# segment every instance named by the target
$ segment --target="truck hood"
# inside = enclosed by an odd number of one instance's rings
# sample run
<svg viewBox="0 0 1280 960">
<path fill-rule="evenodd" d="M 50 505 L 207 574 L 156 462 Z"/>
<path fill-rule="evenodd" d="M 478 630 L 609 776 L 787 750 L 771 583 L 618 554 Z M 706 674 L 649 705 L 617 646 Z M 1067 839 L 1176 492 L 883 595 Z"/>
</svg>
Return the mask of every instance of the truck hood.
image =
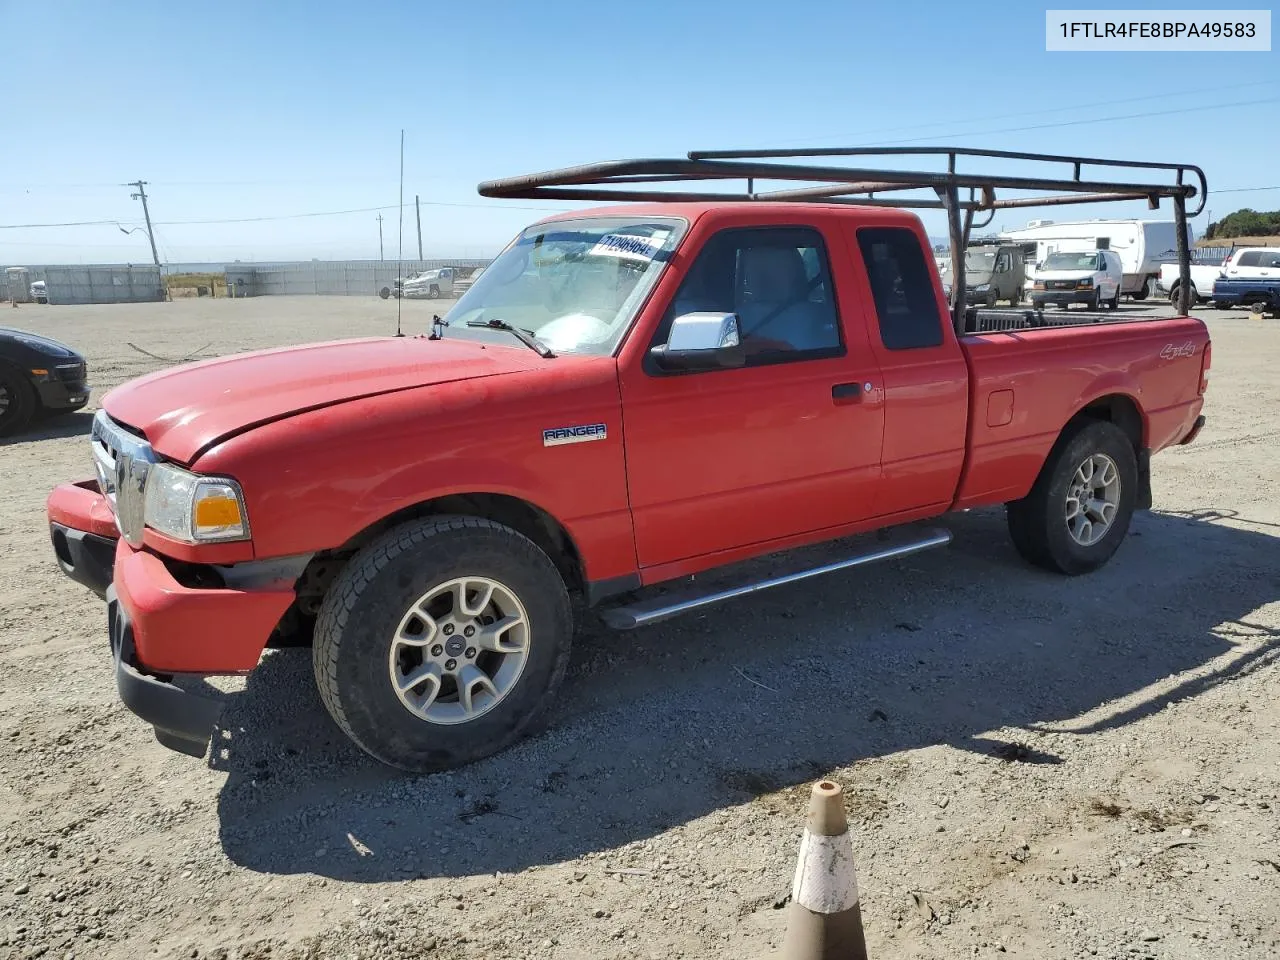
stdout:
<svg viewBox="0 0 1280 960">
<path fill-rule="evenodd" d="M 254 427 L 306 411 L 362 398 L 414 388 L 528 370 L 547 362 L 531 351 L 464 340 L 431 340 L 417 337 L 348 340 L 251 352 L 178 366 L 137 378 L 107 393 L 102 404 L 107 413 L 119 422 L 142 431 L 155 450 L 164 457 L 188 464 L 214 443 Z"/>
</svg>

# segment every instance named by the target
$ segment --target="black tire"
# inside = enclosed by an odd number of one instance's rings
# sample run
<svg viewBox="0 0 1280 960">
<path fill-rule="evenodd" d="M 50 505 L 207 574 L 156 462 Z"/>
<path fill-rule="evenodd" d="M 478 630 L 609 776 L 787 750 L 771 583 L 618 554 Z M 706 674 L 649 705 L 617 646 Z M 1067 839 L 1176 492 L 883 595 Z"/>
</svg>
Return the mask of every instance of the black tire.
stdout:
<svg viewBox="0 0 1280 960">
<path fill-rule="evenodd" d="M 1151 282 L 1149 278 L 1144 280 L 1142 286 L 1131 294 L 1133 300 L 1138 301 L 1142 301 L 1147 299 L 1150 292 L 1150 286 Z"/>
<path fill-rule="evenodd" d="M 1106 421 L 1082 420 L 1068 426 L 1054 447 L 1027 497 L 1006 504 L 1008 528 L 1016 549 L 1029 563 L 1051 571 L 1072 576 L 1092 572 L 1106 563 L 1118 549 L 1127 533 L 1136 503 L 1138 488 L 1137 458 L 1131 440 L 1118 426 Z M 1120 487 L 1117 513 L 1111 526 L 1099 541 L 1089 546 L 1080 545 L 1070 534 L 1066 518 L 1067 491 L 1079 466 L 1095 453 L 1106 454 L 1115 464 L 1119 474 Z"/>
<path fill-rule="evenodd" d="M 1223 301 L 1216 301 L 1214 304 L 1214 308 L 1220 310 L 1230 310 L 1233 305 L 1231 302 Z"/>
<path fill-rule="evenodd" d="M 440 296 L 440 290 L 438 286 L 434 284 L 430 286 L 428 295 L 429 299 L 438 299 Z"/>
<path fill-rule="evenodd" d="M 1011 307 L 1016 307 L 1020 304 L 1022 296 L 1021 290 L 1015 287 L 1008 298 Z"/>
<path fill-rule="evenodd" d="M 1118 286 L 1111 300 L 1107 302 L 1108 309 L 1112 311 L 1118 311 L 1120 299 L 1120 291 Z"/>
<path fill-rule="evenodd" d="M 22 372 L 15 368 L 4 364 L 0 364 L 0 436 L 13 435 L 27 428 L 39 409 L 40 405 L 33 386 Z"/>
<path fill-rule="evenodd" d="M 426 518 L 396 527 L 362 549 L 335 580 L 322 603 L 315 630 L 313 665 L 320 697 L 336 723 L 360 748 L 385 764 L 410 772 L 423 773 L 461 766 L 498 752 L 539 729 L 568 665 L 574 621 L 565 584 L 553 561 L 535 543 L 509 527 L 482 518 L 450 516 Z M 521 674 L 504 698 L 474 719 L 454 724 L 433 723 L 410 712 L 393 690 L 388 670 L 392 637 L 405 613 L 434 586 L 461 576 L 488 577 L 506 586 L 522 603 L 529 620 L 528 655 Z"/>
<path fill-rule="evenodd" d="M 993 308 L 997 306 L 998 292 L 994 290 L 989 289 L 985 297 L 985 306 L 989 308 Z"/>
<path fill-rule="evenodd" d="M 1098 311 L 1100 304 L 1100 292 L 1095 290 L 1090 299 L 1086 304 L 1086 309 L 1092 311 Z"/>
</svg>

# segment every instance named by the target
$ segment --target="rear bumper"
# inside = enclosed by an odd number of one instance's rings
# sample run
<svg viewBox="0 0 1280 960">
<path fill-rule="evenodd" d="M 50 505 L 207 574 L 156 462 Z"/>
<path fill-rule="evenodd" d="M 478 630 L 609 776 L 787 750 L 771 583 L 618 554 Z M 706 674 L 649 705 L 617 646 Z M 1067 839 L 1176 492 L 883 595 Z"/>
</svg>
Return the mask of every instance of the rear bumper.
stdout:
<svg viewBox="0 0 1280 960">
<path fill-rule="evenodd" d="M 58 486 L 48 498 L 48 516 L 55 555 L 64 573 L 106 599 L 119 696 L 130 710 L 155 726 L 157 739 L 168 747 L 198 756 L 203 754 L 219 704 L 174 686 L 154 674 L 236 674 L 255 668 L 274 628 L 294 600 L 293 589 L 278 585 L 271 589 L 248 590 L 214 587 L 191 587 L 179 582 L 163 558 L 145 550 L 136 550 L 118 538 L 109 505 L 93 481 Z"/>
<path fill-rule="evenodd" d="M 1206 417 L 1200 414 L 1196 419 L 1190 431 L 1179 441 L 1179 445 L 1187 445 L 1192 443 L 1198 437 L 1206 422 Z"/>
</svg>

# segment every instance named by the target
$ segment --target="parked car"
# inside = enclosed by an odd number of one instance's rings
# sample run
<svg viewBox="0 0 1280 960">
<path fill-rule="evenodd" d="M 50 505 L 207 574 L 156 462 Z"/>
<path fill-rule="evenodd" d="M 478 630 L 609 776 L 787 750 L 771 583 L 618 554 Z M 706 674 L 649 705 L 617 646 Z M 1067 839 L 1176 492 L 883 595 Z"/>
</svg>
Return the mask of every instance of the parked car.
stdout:
<svg viewBox="0 0 1280 960">
<path fill-rule="evenodd" d="M 1192 305 L 1210 300 L 1216 280 L 1223 275 L 1224 265 L 1216 263 L 1210 264 L 1191 263 L 1190 268 L 1190 301 Z M 1180 266 L 1176 263 L 1164 263 L 1160 267 L 1158 286 L 1159 291 L 1167 296 L 1170 302 L 1177 302 L 1180 283 Z"/>
<path fill-rule="evenodd" d="M 88 402 L 90 394 L 85 358 L 67 345 L 53 339 L 22 330 L 0 327 L 0 437 L 20 432 L 40 415 L 70 412 L 81 408 Z"/>
<path fill-rule="evenodd" d="M 1123 272 L 1119 256 L 1112 250 L 1094 250 L 1080 253 L 1052 253 L 1041 263 L 1037 265 L 1032 295 L 1032 303 L 1038 310 L 1051 303 L 1063 307 L 1073 304 L 1084 304 L 1093 311 L 1103 305 L 1112 310 L 1118 309 Z"/>
<path fill-rule="evenodd" d="M 1122 293 L 1140 301 L 1156 294 L 1160 264 L 1176 256 L 1177 234 L 1174 222 L 1134 219 L 1096 219 L 1084 221 L 1066 222 L 1038 220 L 1024 228 L 1002 231 L 1001 238 L 1022 243 L 1034 249 L 1029 258 L 1036 262 L 1042 261 L 1055 252 L 1077 252 L 1098 249 L 1110 249 L 1118 254 L 1122 267 Z M 1187 232 L 1187 247 L 1194 245 L 1194 234 L 1188 225 Z"/>
<path fill-rule="evenodd" d="M 1215 282 L 1212 293 L 1215 306 L 1221 309 L 1229 309 L 1234 306 L 1239 305 L 1251 307 L 1258 313 L 1273 313 L 1280 312 L 1280 270 L 1272 279 L 1258 278 L 1239 278 L 1221 277 Z"/>
<path fill-rule="evenodd" d="M 419 272 L 405 281 L 400 289 L 404 298 L 422 298 L 435 299 L 452 296 L 457 269 L 453 267 L 443 267 Z"/>
<path fill-rule="evenodd" d="M 965 252 L 965 277 L 967 302 L 984 304 L 992 308 L 1001 300 L 1005 300 L 1015 307 L 1023 298 L 1024 271 L 1022 249 L 1013 244 L 981 243 L 972 245 Z M 942 275 L 944 286 L 949 291 L 952 280 L 949 259 Z"/>
<path fill-rule="evenodd" d="M 42 280 L 38 280 L 31 283 L 29 289 L 29 295 L 31 300 L 39 304 L 47 304 L 48 300 L 46 282 Z"/>
<path fill-rule="evenodd" d="M 1199 434 L 1210 356 L 1209 332 L 1199 319 L 1172 318 L 1025 329 L 1018 334 L 956 335 L 921 220 L 907 211 L 841 204 L 663 202 L 561 214 L 521 232 L 426 338 L 368 338 L 201 361 L 138 378 L 105 395 L 90 441 L 98 478 L 57 486 L 47 503 L 54 552 L 65 573 L 105 597 L 119 694 L 168 747 L 203 756 L 218 707 L 169 677 L 253 671 L 265 647 L 312 635 L 315 676 L 323 703 L 343 732 L 382 763 L 421 772 L 467 763 L 506 748 L 542 723 L 567 666 L 577 609 L 595 607 L 610 626 L 632 628 L 783 582 L 945 545 L 949 532 L 905 527 L 890 542 L 850 548 L 846 559 L 780 578 L 690 595 L 649 595 L 646 588 L 780 550 L 937 517 L 950 511 L 1006 503 L 1011 540 L 1028 562 L 1070 576 L 1097 570 L 1117 552 L 1135 510 L 1150 506 L 1150 456 Z M 1095 282 L 1088 298 L 1119 293 L 1111 266 L 1072 267 Z"/>
<path fill-rule="evenodd" d="M 1233 251 L 1224 264 L 1223 272 L 1228 280 L 1243 279 L 1256 279 L 1265 280 L 1280 277 L 1280 248 L 1240 248 Z"/>
</svg>

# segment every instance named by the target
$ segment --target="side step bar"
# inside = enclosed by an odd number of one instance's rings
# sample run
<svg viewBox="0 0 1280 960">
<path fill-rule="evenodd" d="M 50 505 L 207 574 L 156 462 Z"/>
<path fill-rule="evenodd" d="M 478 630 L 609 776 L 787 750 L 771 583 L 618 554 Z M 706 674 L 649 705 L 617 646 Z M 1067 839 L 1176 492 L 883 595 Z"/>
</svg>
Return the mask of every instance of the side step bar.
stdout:
<svg viewBox="0 0 1280 960">
<path fill-rule="evenodd" d="M 739 586 L 701 594 L 686 594 L 681 597 L 665 596 L 640 601 L 634 604 L 602 609 L 599 614 L 607 625 L 617 630 L 627 630 L 651 624 L 716 603 L 829 573 L 881 561 L 903 557 L 949 544 L 952 539 L 951 532 L 934 528 L 919 539 L 857 554 L 835 562 Z"/>
</svg>

